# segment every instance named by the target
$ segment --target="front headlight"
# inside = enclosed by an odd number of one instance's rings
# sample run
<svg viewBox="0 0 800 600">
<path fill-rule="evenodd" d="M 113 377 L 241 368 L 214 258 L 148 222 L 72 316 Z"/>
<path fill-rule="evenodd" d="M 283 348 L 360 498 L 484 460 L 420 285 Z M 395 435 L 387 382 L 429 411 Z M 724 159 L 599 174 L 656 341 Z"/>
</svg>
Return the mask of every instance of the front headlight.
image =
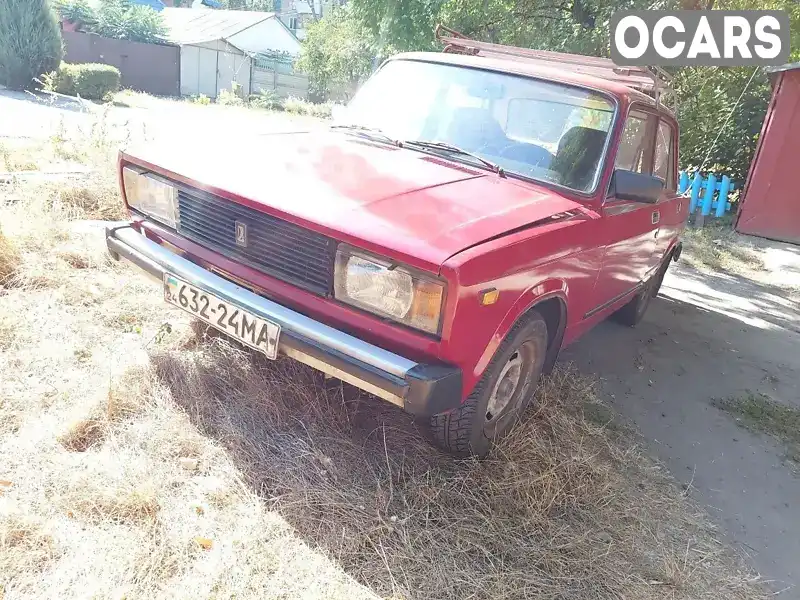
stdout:
<svg viewBox="0 0 800 600">
<path fill-rule="evenodd" d="M 178 220 L 178 191 L 176 187 L 160 177 L 146 173 L 127 165 L 123 170 L 123 184 L 128 205 L 168 226 L 175 228 Z"/>
<path fill-rule="evenodd" d="M 341 245 L 337 250 L 335 273 L 334 294 L 338 300 L 432 334 L 438 334 L 445 289 L 444 283 L 387 260 Z"/>
</svg>

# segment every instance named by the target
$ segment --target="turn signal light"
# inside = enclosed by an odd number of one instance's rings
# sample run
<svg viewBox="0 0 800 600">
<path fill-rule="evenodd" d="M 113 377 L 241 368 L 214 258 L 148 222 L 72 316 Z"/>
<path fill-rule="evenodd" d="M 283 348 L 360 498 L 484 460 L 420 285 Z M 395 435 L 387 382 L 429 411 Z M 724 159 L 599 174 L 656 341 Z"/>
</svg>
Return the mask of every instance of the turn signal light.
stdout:
<svg viewBox="0 0 800 600">
<path fill-rule="evenodd" d="M 486 306 L 496 303 L 499 298 L 499 291 L 495 288 L 491 288 L 486 290 L 481 291 L 479 295 L 479 301 L 481 305 Z"/>
</svg>

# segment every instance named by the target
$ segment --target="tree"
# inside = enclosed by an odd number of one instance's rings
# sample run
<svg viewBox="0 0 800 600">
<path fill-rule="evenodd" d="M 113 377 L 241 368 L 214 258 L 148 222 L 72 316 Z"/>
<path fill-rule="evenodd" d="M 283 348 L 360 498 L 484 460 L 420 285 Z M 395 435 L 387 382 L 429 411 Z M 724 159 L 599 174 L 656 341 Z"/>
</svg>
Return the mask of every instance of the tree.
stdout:
<svg viewBox="0 0 800 600">
<path fill-rule="evenodd" d="M 96 19 L 95 13 L 93 9 L 89 4 L 87 0 L 56 0 L 55 7 L 59 15 L 64 19 L 72 23 L 79 29 L 93 25 Z"/>
<path fill-rule="evenodd" d="M 348 7 L 336 8 L 320 20 L 309 25 L 307 36 L 303 44 L 301 56 L 297 64 L 298 69 L 308 74 L 310 91 L 313 96 L 319 99 L 326 99 L 332 90 L 339 89 L 345 92 L 351 91 L 371 72 L 376 50 L 376 41 L 374 35 L 355 18 Z"/>
<path fill-rule="evenodd" d="M 523 47 L 608 57 L 610 50 L 610 20 L 615 11 L 627 9 L 715 8 L 720 9 L 784 9 L 790 14 L 793 60 L 800 60 L 800 4 L 794 0 L 672 0 L 586 0 L 351 0 L 352 13 L 376 39 L 377 50 L 384 55 L 397 51 L 438 49 L 432 36 L 435 24 L 441 22 L 475 39 Z M 678 115 L 681 126 L 681 167 L 700 167 L 705 161 L 705 168 L 723 170 L 741 181 L 746 175 L 757 141 L 771 91 L 763 69 L 740 68 L 691 67 L 672 69 L 679 107 Z"/>
<path fill-rule="evenodd" d="M 161 43 L 168 33 L 160 14 L 152 8 L 132 3 L 128 0 L 103 0 L 95 10 L 86 0 L 59 0 L 56 5 L 59 14 L 64 18 L 78 25 L 80 30 L 89 33 L 95 33 L 104 37 L 148 43 Z"/>
<path fill-rule="evenodd" d="M 12 89 L 28 89 L 35 87 L 37 78 L 56 69 L 60 63 L 63 54 L 61 35 L 56 16 L 46 0 L 0 0 L 0 83 Z"/>
<path fill-rule="evenodd" d="M 681 128 L 681 168 L 703 168 L 707 171 L 725 172 L 741 184 L 747 176 L 772 91 L 766 72 L 762 68 L 744 67 L 731 68 L 713 67 L 686 67 L 676 71 L 674 85 L 679 99 L 678 116 Z M 719 9 L 782 9 L 789 13 L 792 52 L 790 62 L 800 60 L 800 3 L 784 0 L 717 0 L 715 6 Z"/>
<path fill-rule="evenodd" d="M 167 29 L 160 14 L 150 7 L 131 3 L 127 0 L 103 0 L 97 11 L 95 23 L 88 26 L 87 31 L 106 37 L 148 43 L 158 43 L 163 41 L 167 34 Z"/>
</svg>

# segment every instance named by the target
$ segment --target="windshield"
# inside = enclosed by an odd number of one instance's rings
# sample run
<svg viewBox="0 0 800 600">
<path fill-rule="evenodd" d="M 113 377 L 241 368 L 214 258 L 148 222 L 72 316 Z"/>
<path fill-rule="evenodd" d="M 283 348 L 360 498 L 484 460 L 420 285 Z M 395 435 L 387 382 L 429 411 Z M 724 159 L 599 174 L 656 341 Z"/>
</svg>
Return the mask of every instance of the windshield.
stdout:
<svg viewBox="0 0 800 600">
<path fill-rule="evenodd" d="M 614 110 L 612 103 L 603 96 L 584 89 L 512 75 L 449 65 L 408 60 L 394 60 L 386 64 L 360 89 L 348 106 L 345 119 L 348 123 L 379 130 L 395 140 L 439 142 L 450 144 L 493 163 L 508 173 L 554 183 L 585 192 L 594 190 Z M 481 166 L 475 158 L 463 155 L 454 157 Z"/>
</svg>

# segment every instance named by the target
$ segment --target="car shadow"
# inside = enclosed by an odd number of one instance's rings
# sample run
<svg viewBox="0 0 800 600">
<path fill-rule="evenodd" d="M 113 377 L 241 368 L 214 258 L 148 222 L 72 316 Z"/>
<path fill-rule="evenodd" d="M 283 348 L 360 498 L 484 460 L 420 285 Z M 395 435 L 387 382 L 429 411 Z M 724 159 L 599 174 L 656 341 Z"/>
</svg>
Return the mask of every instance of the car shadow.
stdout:
<svg viewBox="0 0 800 600">
<path fill-rule="evenodd" d="M 150 356 L 158 377 L 200 432 L 220 444 L 266 509 L 276 511 L 310 547 L 319 549 L 358 583 L 384 598 L 405 590 L 417 595 L 438 590 L 437 597 L 463 597 L 473 592 L 475 583 L 463 578 L 470 568 L 496 586 L 496 564 L 502 564 L 505 573 L 524 574 L 533 563 L 581 571 L 591 563 L 594 523 L 581 522 L 581 535 L 569 541 L 574 564 L 565 568 L 562 556 L 553 553 L 550 535 L 573 528 L 581 518 L 581 502 L 568 486 L 600 477 L 603 459 L 582 440 L 566 449 L 563 474 L 551 465 L 547 452 L 570 441 L 551 432 L 551 424 L 534 414 L 525 435 L 541 435 L 547 451 L 519 462 L 503 455 L 484 462 L 453 459 L 430 445 L 411 417 L 395 407 L 349 388 L 329 385 L 319 373 L 288 360 L 273 362 L 212 336 L 197 347 L 200 358 L 170 351 Z M 771 363 L 796 343 L 796 335 L 764 319 L 754 321 L 745 305 L 722 313 L 721 283 L 670 276 L 643 323 L 636 330 L 605 322 L 563 352 L 561 363 L 574 362 L 582 372 L 599 376 L 603 397 L 640 429 L 655 456 L 665 463 L 697 500 L 710 507 L 733 542 L 741 548 L 756 548 L 755 565 L 773 580 L 794 583 L 792 558 L 800 553 L 800 530 L 790 508 L 800 493 L 800 483 L 778 465 L 774 444 L 744 431 L 710 403 L 711 398 L 736 393 L 749 386 L 792 394 L 796 389 L 795 365 Z M 507 502 L 544 502 L 548 507 L 521 526 Z M 525 583 L 533 590 L 566 584 L 540 566 Z M 748 298 L 780 316 L 783 298 L 766 293 Z M 567 489 L 551 505 L 546 503 L 547 489 Z M 524 494 L 508 478 L 525 477 Z M 424 521 L 424 528 L 405 527 L 408 519 Z M 420 575 L 432 573 L 438 578 L 420 582 Z M 584 462 L 575 459 L 583 452 L 591 456 Z M 616 588 L 608 582 L 608 596 Z"/>
<path fill-rule="evenodd" d="M 660 296 L 653 301 L 643 321 L 634 330 L 606 321 L 562 352 L 560 360 L 573 362 L 581 372 L 599 377 L 603 396 L 625 418 L 631 421 L 647 441 L 652 455 L 663 461 L 694 497 L 707 507 L 729 538 L 748 554 L 764 577 L 774 581 L 776 589 L 800 585 L 800 569 L 794 559 L 800 552 L 800 522 L 795 518 L 796 500 L 800 495 L 800 481 L 783 462 L 784 447 L 771 438 L 744 430 L 737 421 L 714 406 L 714 399 L 741 397 L 751 392 L 765 394 L 774 399 L 800 408 L 800 365 L 797 303 L 785 290 L 759 286 L 737 276 L 708 274 L 682 270 L 679 276 L 668 275 Z"/>
</svg>

